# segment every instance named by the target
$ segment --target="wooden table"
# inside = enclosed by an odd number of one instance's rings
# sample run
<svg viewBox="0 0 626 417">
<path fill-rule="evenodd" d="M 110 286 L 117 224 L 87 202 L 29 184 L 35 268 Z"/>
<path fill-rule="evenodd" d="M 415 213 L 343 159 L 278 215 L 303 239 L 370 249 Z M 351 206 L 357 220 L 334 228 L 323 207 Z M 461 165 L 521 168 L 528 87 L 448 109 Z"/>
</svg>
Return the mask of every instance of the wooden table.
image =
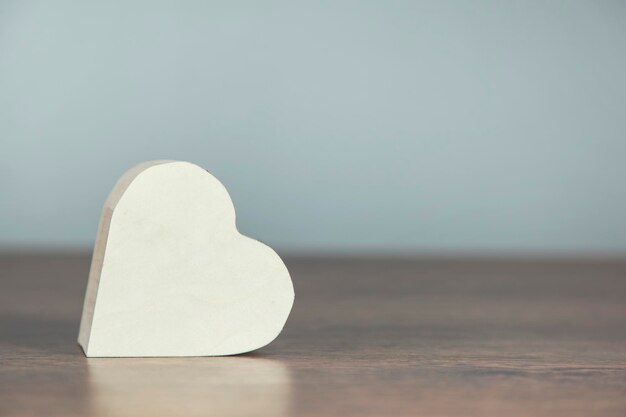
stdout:
<svg viewBox="0 0 626 417">
<path fill-rule="evenodd" d="M 283 334 L 272 344 L 254 354 L 220 358 L 141 359 L 86 359 L 76 342 L 80 314 L 90 260 L 87 254 L 6 254 L 0 256 L 0 416 L 292 416 L 626 416 L 626 261 L 420 258 L 286 258 L 296 289 L 296 303 Z"/>
</svg>

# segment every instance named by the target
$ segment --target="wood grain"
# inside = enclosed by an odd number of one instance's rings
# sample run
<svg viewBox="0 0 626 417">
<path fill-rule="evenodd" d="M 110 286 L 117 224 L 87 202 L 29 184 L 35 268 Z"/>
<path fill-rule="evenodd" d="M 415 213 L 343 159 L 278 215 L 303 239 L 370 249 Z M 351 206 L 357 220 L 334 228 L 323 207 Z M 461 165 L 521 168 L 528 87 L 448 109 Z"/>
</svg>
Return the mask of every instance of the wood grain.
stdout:
<svg viewBox="0 0 626 417">
<path fill-rule="evenodd" d="M 254 354 L 223 358 L 129 359 L 85 358 L 76 342 L 90 259 L 85 254 L 12 254 L 0 255 L 0 416 L 179 416 L 393 416 L 626 416 L 626 260 L 562 260 L 406 258 L 286 258 L 299 297 L 283 334 L 272 344 Z"/>
</svg>

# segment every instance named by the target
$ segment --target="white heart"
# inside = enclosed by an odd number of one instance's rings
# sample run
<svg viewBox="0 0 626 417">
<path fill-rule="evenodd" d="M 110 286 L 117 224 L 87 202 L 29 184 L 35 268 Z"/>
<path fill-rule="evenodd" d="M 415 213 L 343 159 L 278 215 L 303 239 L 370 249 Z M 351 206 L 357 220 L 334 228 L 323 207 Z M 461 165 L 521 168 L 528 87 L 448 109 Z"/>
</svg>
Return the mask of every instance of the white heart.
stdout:
<svg viewBox="0 0 626 417">
<path fill-rule="evenodd" d="M 280 257 L 268 246 L 240 234 L 236 229 L 234 207 L 225 187 L 207 171 L 191 163 L 176 161 L 150 161 L 136 166 L 123 175 L 109 196 L 103 210 L 94 251 L 78 340 L 88 357 L 207 356 L 239 354 L 263 347 L 276 338 L 283 328 L 293 304 L 294 292 L 290 276 Z"/>
</svg>

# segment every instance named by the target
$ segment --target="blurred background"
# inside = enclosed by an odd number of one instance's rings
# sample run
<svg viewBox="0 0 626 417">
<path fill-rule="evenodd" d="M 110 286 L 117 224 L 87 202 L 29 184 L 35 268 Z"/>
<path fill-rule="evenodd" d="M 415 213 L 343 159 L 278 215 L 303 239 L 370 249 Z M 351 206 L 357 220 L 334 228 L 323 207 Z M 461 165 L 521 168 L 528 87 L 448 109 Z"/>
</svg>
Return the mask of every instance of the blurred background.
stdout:
<svg viewBox="0 0 626 417">
<path fill-rule="evenodd" d="M 571 1 L 481 2 L 401 1 L 266 2 L 195 1 L 105 2 L 0 0 L 0 249 L 88 249 L 93 245 L 102 204 L 119 176 L 134 164 L 151 159 L 184 159 L 205 167 L 227 186 L 236 205 L 240 231 L 274 246 L 280 252 L 383 253 L 419 253 L 626 254 L 626 3 L 619 1 Z"/>
</svg>

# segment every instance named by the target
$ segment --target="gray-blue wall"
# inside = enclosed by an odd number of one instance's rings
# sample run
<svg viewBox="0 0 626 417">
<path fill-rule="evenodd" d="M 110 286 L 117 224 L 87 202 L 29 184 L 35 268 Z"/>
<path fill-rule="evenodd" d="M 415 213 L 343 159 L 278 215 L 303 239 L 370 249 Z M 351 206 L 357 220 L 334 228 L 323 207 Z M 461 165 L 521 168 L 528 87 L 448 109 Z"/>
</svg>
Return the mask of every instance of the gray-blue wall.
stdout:
<svg viewBox="0 0 626 417">
<path fill-rule="evenodd" d="M 285 250 L 522 251 L 585 251 L 626 253 L 626 3 L 617 1 L 453 1 L 206 2 L 202 1 L 136 2 L 34 1 L 0 0 L 0 246 L 79 246 L 93 243 L 102 202 L 119 175 L 137 162 L 152 159 L 184 159 L 202 165 L 227 185 L 237 206 L 240 230 Z"/>
</svg>

